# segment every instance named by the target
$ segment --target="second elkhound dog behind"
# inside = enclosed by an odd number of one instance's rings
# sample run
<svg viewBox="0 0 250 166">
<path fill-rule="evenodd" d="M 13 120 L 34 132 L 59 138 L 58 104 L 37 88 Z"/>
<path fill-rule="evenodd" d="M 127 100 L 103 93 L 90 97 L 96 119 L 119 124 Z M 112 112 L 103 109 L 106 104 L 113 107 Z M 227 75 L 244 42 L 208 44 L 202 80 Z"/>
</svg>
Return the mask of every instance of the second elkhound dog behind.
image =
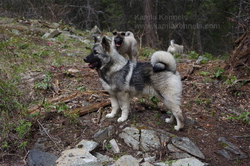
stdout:
<svg viewBox="0 0 250 166">
<path fill-rule="evenodd" d="M 126 55 L 130 58 L 128 59 L 131 60 L 136 61 L 137 59 L 137 53 L 138 55 L 137 46 L 137 42 L 135 38 L 133 33 L 129 31 L 125 32 L 113 32 L 112 45 L 118 52 L 120 54 L 125 57 Z"/>
<path fill-rule="evenodd" d="M 101 82 L 104 89 L 108 91 L 110 95 L 112 109 L 111 113 L 106 115 L 107 118 L 113 118 L 121 108 L 122 113 L 120 118 L 116 121 L 122 122 L 128 119 L 130 103 L 130 99 L 135 96 L 146 94 L 155 95 L 159 99 L 171 110 L 172 114 L 170 118 L 166 118 L 166 123 L 172 123 L 175 119 L 178 123 L 174 128 L 178 131 L 184 127 L 182 112 L 180 106 L 182 87 L 181 79 L 179 74 L 176 70 L 176 63 L 174 57 L 170 53 L 163 51 L 158 51 L 153 54 L 151 58 L 151 62 L 135 62 L 127 60 L 116 51 L 109 43 L 105 36 L 100 41 L 95 37 L 95 43 L 90 54 L 84 58 L 85 63 L 89 63 L 88 67 L 97 70 Z"/>
<path fill-rule="evenodd" d="M 184 46 L 180 45 L 174 43 L 174 40 L 171 40 L 170 42 L 170 46 L 169 46 L 167 51 L 173 54 L 176 54 L 174 53 L 179 54 L 183 54 L 183 52 Z"/>
</svg>

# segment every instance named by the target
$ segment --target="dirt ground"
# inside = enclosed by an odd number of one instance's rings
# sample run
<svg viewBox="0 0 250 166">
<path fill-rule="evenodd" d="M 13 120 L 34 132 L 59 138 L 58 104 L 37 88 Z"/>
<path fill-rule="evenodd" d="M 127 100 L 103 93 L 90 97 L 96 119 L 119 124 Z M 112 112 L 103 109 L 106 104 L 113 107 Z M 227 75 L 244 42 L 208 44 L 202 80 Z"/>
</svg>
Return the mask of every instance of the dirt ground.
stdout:
<svg viewBox="0 0 250 166">
<path fill-rule="evenodd" d="M 244 118 L 248 123 L 234 119 L 245 113 L 250 111 L 250 83 L 242 79 L 250 80 L 250 72 L 242 71 L 226 71 L 222 73 L 216 73 L 221 69 L 225 69 L 225 62 L 221 60 L 208 61 L 204 64 L 194 65 L 195 60 L 191 61 L 185 58 L 178 61 L 178 68 L 183 80 L 183 95 L 181 108 L 185 118 L 185 126 L 183 130 L 178 132 L 172 129 L 174 125 L 164 123 L 164 118 L 169 117 L 169 113 L 160 102 L 152 99 L 148 96 L 132 99 L 129 119 L 123 125 L 128 126 L 135 125 L 165 130 L 177 136 L 186 137 L 190 138 L 200 149 L 203 153 L 206 159 L 202 161 L 212 166 L 250 166 L 250 133 L 249 116 Z M 24 165 L 27 160 L 28 151 L 36 147 L 43 151 L 52 153 L 59 157 L 62 151 L 66 149 L 73 148 L 77 143 L 83 139 L 92 139 L 93 135 L 100 129 L 113 125 L 117 130 L 121 130 L 120 126 L 122 124 L 116 122 L 117 118 L 111 119 L 106 119 L 105 115 L 112 110 L 109 105 L 99 109 L 90 110 L 78 117 L 78 112 L 83 110 L 88 105 L 105 103 L 109 101 L 109 96 L 103 89 L 101 85 L 96 71 L 88 68 L 87 64 L 80 62 L 66 66 L 62 66 L 63 70 L 53 67 L 49 69 L 52 74 L 54 88 L 38 92 L 44 96 L 44 102 L 37 105 L 34 109 L 30 109 L 30 113 L 37 115 L 32 120 L 32 133 L 26 139 L 29 143 L 25 154 L 18 151 L 14 151 L 10 154 L 4 154 L 0 163 L 2 166 Z M 217 140 L 221 137 L 225 137 L 230 142 L 239 147 L 249 158 L 243 159 L 236 158 L 230 161 L 214 152 L 222 149 L 226 146 Z M 135 156 L 136 152 L 124 145 L 118 137 L 116 139 L 120 142 L 122 153 L 117 155 L 112 154 L 108 148 L 102 147 L 98 148 L 98 151 L 111 157 L 116 158 L 125 154 L 131 154 Z M 158 151 L 158 154 L 165 154 L 157 160 L 164 161 L 171 159 L 167 152 Z M 237 81 L 229 76 L 231 74 L 236 75 Z M 235 157 L 231 152 L 230 156 Z M 144 58 L 142 61 L 149 60 Z"/>
<path fill-rule="evenodd" d="M 221 78 L 214 78 L 210 76 L 205 77 L 200 75 L 201 71 L 212 72 L 224 62 L 219 61 L 213 61 L 193 67 L 193 61 L 189 62 L 178 62 L 178 69 L 183 79 L 183 98 L 181 107 L 185 117 L 185 128 L 178 132 L 173 129 L 173 125 L 164 123 L 164 118 L 168 117 L 169 113 L 165 109 L 161 103 L 154 104 L 147 96 L 142 99 L 134 98 L 131 102 L 131 112 L 128 120 L 123 124 L 128 125 L 140 125 L 161 129 L 182 137 L 189 137 L 200 149 L 204 154 L 206 158 L 203 162 L 208 163 L 213 166 L 235 165 L 246 166 L 250 166 L 250 126 L 241 121 L 233 120 L 228 120 L 228 117 L 234 117 L 234 113 L 240 113 L 240 111 L 249 111 L 250 107 L 249 101 L 250 95 L 250 84 L 245 84 L 240 87 L 230 87 L 222 82 Z M 101 111 L 88 113 L 78 118 L 67 116 L 63 112 L 51 111 L 45 113 L 43 118 L 39 120 L 40 124 L 34 124 L 33 145 L 39 137 L 44 147 L 44 151 L 50 152 L 58 156 L 65 149 L 74 147 L 81 139 L 91 139 L 94 134 L 101 128 L 105 128 L 109 125 L 114 125 L 119 130 L 120 124 L 116 123 L 117 118 L 111 119 L 105 119 L 105 115 L 112 109 L 108 106 Z M 88 68 L 84 64 L 81 66 L 69 66 L 65 68 L 72 68 L 77 69 L 81 72 L 74 74 L 68 74 L 58 71 L 54 72 L 55 78 L 59 81 L 60 89 L 60 94 L 56 94 L 51 91 L 45 95 L 49 98 L 55 98 L 63 94 L 68 97 L 78 91 L 70 89 L 70 87 L 81 87 L 83 84 L 86 89 L 79 95 L 68 99 L 65 103 L 73 110 L 82 108 L 83 102 L 84 101 L 90 104 L 99 103 L 109 101 L 109 96 L 103 91 L 96 71 Z M 239 147 L 249 157 L 246 159 L 235 159 L 230 161 L 214 152 L 223 149 L 223 144 L 217 140 L 220 137 L 224 137 L 230 142 Z M 122 154 L 135 154 L 135 152 L 122 144 Z M 113 157 L 116 157 L 107 149 L 99 147 L 102 154 L 107 154 Z M 49 134 L 40 135 L 39 129 L 42 130 L 40 123 L 44 128 L 49 129 Z M 164 161 L 171 158 L 165 151 L 165 156 L 160 159 Z"/>
</svg>

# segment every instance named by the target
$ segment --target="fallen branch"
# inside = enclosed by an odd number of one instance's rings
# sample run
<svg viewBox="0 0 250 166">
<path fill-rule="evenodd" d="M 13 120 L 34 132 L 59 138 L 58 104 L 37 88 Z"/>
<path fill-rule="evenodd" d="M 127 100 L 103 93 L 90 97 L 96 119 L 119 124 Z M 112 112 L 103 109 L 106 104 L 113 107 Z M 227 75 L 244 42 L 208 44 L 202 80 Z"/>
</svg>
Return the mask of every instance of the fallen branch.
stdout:
<svg viewBox="0 0 250 166">
<path fill-rule="evenodd" d="M 50 103 L 54 103 L 59 102 L 59 101 L 64 103 L 68 102 L 74 98 L 80 97 L 84 95 L 89 95 L 89 96 L 93 95 L 93 92 L 89 92 L 88 91 L 84 92 L 76 92 L 68 96 L 62 95 L 48 100 L 47 102 Z M 31 114 L 33 114 L 37 112 L 41 109 L 42 106 L 43 108 L 44 100 L 43 103 L 39 105 L 36 105 L 31 108 L 30 108 L 28 112 Z M 100 91 L 95 92 L 97 93 L 102 93 L 106 95 L 107 91 L 100 90 Z"/>
<path fill-rule="evenodd" d="M 66 96 L 66 97 L 62 95 L 51 99 L 47 101 L 49 102 L 48 103 L 58 102 L 59 101 L 63 102 L 67 101 L 72 98 L 76 97 L 78 94 L 78 96 L 83 94 L 81 92 L 80 94 L 76 92 L 77 93 L 70 94 L 72 95 Z"/>
<path fill-rule="evenodd" d="M 55 98 L 53 98 L 49 100 L 48 99 L 48 103 L 51 103 L 60 101 L 64 102 L 71 98 L 73 98 L 78 94 L 77 92 L 75 93 L 70 95 L 66 97 L 62 95 Z M 35 113 L 39 110 L 40 110 L 41 107 L 43 107 L 44 101 L 43 102 L 41 105 L 36 105 L 31 108 L 29 108 L 29 113 L 31 114 Z"/>
<path fill-rule="evenodd" d="M 40 108 L 42 107 L 45 101 L 45 97 L 44 96 L 42 103 L 40 105 L 36 105 L 33 107 L 29 109 L 29 113 L 32 113 L 36 111 L 36 112 L 39 111 L 40 113 L 41 109 Z"/>
<path fill-rule="evenodd" d="M 80 116 L 82 116 L 89 113 L 93 112 L 98 111 L 100 107 L 104 107 L 112 105 L 111 104 L 111 103 L 109 100 L 108 102 L 96 103 L 86 106 L 82 107 L 83 108 L 78 108 L 72 111 L 73 114 L 76 113 Z"/>
</svg>

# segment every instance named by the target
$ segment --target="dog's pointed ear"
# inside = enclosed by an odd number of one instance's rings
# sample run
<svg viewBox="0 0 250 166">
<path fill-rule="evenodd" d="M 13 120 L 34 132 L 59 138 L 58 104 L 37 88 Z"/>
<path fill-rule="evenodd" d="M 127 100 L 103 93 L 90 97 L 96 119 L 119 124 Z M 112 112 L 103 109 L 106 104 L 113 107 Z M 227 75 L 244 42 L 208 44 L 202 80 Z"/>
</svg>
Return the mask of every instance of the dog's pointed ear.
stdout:
<svg viewBox="0 0 250 166">
<path fill-rule="evenodd" d="M 110 52 L 110 45 L 108 40 L 105 36 L 102 38 L 102 42 L 101 43 L 103 47 L 105 50 L 105 51 Z"/>
<path fill-rule="evenodd" d="M 115 31 L 113 32 L 112 32 L 115 37 L 117 34 L 117 32 Z"/>
<path fill-rule="evenodd" d="M 96 36 L 94 36 L 94 43 L 100 42 L 99 38 Z"/>
</svg>

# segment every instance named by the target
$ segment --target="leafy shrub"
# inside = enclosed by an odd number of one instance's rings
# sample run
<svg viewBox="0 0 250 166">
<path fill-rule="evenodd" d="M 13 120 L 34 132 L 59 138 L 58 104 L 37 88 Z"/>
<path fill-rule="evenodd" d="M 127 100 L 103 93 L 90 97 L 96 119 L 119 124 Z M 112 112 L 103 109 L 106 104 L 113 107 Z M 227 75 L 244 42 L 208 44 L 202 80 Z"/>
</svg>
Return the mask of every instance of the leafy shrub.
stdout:
<svg viewBox="0 0 250 166">
<path fill-rule="evenodd" d="M 199 54 L 194 51 L 190 51 L 188 54 L 190 59 L 198 59 L 199 55 Z"/>
<path fill-rule="evenodd" d="M 214 77 L 217 78 L 218 78 L 222 76 L 222 73 L 224 73 L 224 69 L 220 69 L 220 68 L 215 72 Z"/>
<path fill-rule="evenodd" d="M 212 54 L 208 53 L 203 53 L 205 54 L 201 55 L 209 60 L 212 60 L 213 58 Z"/>
<path fill-rule="evenodd" d="M 153 95 L 151 95 L 149 99 L 153 104 L 154 107 L 158 107 L 157 106 L 159 102 L 159 99 L 157 98 Z"/>
<path fill-rule="evenodd" d="M 206 76 L 210 74 L 209 72 L 201 71 L 200 74 L 202 76 Z"/>
<path fill-rule="evenodd" d="M 230 75 L 224 83 L 225 84 L 229 86 L 232 86 L 233 84 L 237 79 L 234 75 Z"/>
<path fill-rule="evenodd" d="M 36 83 L 35 88 L 44 90 L 49 89 L 52 85 L 52 76 L 50 72 L 48 72 L 45 74 L 45 78 L 41 81 L 42 82 Z"/>
<path fill-rule="evenodd" d="M 23 120 L 24 119 L 20 119 L 18 124 L 16 128 L 15 127 L 15 131 L 19 134 L 18 135 L 19 138 L 23 138 L 30 130 L 31 124 L 31 122 Z"/>
<path fill-rule="evenodd" d="M 26 110 L 25 106 L 20 103 L 25 103 L 22 99 L 22 93 L 17 89 L 17 85 L 18 81 L 13 78 L 9 80 L 2 76 L 0 76 L 0 132 L 1 130 L 0 137 L 0 141 L 1 151 L 11 150 L 12 148 L 16 149 L 16 146 L 22 149 L 27 145 L 27 141 L 25 144 L 24 138 L 26 137 L 30 130 L 31 124 L 32 123 L 26 120 L 25 119 L 25 110 Z"/>
</svg>

